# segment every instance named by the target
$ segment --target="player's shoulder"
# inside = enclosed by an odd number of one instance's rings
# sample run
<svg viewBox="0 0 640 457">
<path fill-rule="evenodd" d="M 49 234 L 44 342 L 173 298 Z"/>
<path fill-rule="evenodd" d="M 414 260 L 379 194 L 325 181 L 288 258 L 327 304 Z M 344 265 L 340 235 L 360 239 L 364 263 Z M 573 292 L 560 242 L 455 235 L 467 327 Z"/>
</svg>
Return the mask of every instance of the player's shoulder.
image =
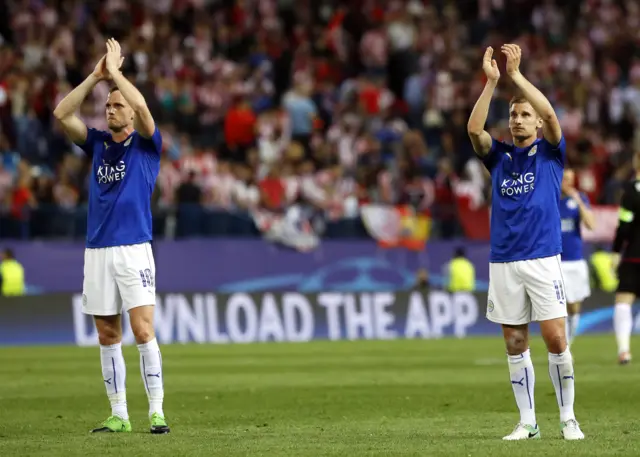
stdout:
<svg viewBox="0 0 640 457">
<path fill-rule="evenodd" d="M 103 141 L 110 140 L 111 138 L 111 133 L 107 131 L 102 130 L 91 127 L 87 127 L 87 140 L 91 139 L 94 141 Z"/>
<path fill-rule="evenodd" d="M 156 125 L 153 133 L 151 137 L 147 137 L 141 134 L 138 130 L 134 130 L 132 135 L 141 140 L 150 141 L 154 140 L 156 138 L 161 138 L 162 136 L 161 132 L 157 125 Z"/>
<path fill-rule="evenodd" d="M 496 151 L 497 152 L 509 152 L 513 150 L 514 149 L 514 145 L 493 137 L 492 138 L 492 150 Z"/>
<path fill-rule="evenodd" d="M 87 137 L 83 143 L 77 143 L 77 145 L 87 153 L 92 156 L 96 155 L 101 153 L 102 149 L 100 146 L 107 146 L 107 144 L 111 139 L 111 133 L 91 127 L 87 127 Z"/>
<path fill-rule="evenodd" d="M 131 138 L 133 139 L 134 145 L 135 148 L 142 151 L 152 153 L 156 155 L 159 154 L 162 148 L 162 142 L 163 142 L 161 133 L 157 125 L 156 125 L 153 133 L 151 137 L 143 136 L 139 131 L 134 131 Z"/>
</svg>

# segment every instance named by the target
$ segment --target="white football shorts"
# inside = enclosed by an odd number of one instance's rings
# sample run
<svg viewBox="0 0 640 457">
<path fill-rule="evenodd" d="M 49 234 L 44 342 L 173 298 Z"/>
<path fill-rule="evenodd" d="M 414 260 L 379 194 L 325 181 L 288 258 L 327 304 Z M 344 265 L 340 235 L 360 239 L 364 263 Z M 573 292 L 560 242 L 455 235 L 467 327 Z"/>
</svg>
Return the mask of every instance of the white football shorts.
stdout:
<svg viewBox="0 0 640 457">
<path fill-rule="evenodd" d="M 83 313 L 98 316 L 109 316 L 121 314 L 123 310 L 128 311 L 133 308 L 148 305 L 155 305 L 156 300 L 155 287 L 155 265 L 150 243 L 100 248 L 85 248 L 83 292 Z"/>
<path fill-rule="evenodd" d="M 560 261 L 560 255 L 542 258 L 502 263 L 490 263 L 488 303 L 486 316 L 488 320 L 501 324 L 514 325 L 527 324 L 534 321 L 543 321 L 567 316 L 567 303 L 565 295 L 565 288 Z"/>
<path fill-rule="evenodd" d="M 589 272 L 589 268 L 586 260 L 582 259 L 583 260 L 569 261 L 563 261 L 561 264 L 562 272 L 565 282 L 567 303 L 573 303 L 581 302 L 591 295 Z"/>
</svg>

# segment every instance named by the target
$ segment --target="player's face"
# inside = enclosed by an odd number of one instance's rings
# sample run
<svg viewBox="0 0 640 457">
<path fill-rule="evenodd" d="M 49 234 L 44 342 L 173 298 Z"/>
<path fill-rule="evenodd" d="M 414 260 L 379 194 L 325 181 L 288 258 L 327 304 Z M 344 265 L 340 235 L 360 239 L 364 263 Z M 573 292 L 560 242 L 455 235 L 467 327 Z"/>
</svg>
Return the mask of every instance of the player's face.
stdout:
<svg viewBox="0 0 640 457">
<path fill-rule="evenodd" d="M 564 190 L 573 188 L 575 183 L 575 172 L 571 169 L 566 169 L 563 174 L 562 189 Z"/>
<path fill-rule="evenodd" d="M 134 114 L 132 109 L 122 95 L 121 92 L 116 90 L 108 95 L 106 106 L 107 125 L 110 130 L 117 132 L 125 129 L 133 124 L 133 118 Z"/>
<path fill-rule="evenodd" d="M 510 108 L 509 127 L 513 138 L 522 141 L 537 135 L 537 131 L 542 127 L 542 120 L 529 103 L 513 103 Z"/>
</svg>

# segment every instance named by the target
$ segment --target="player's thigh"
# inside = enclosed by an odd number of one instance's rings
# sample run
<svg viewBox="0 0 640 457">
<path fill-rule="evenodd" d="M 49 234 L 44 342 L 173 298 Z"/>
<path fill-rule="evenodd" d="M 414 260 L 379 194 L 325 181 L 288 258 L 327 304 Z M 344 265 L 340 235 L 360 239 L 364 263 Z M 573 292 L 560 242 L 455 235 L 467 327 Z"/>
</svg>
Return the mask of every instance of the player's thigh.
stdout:
<svg viewBox="0 0 640 457">
<path fill-rule="evenodd" d="M 576 261 L 562 262 L 561 267 L 562 274 L 564 281 L 566 298 L 568 303 L 579 303 L 585 300 L 591 293 L 589 279 L 589 272 L 587 262 L 584 260 L 580 260 Z"/>
<path fill-rule="evenodd" d="M 548 257 L 523 261 L 520 267 L 520 274 L 523 280 L 526 291 L 531 301 L 532 307 L 532 317 L 533 321 L 543 321 L 567 317 L 567 302 L 565 288 L 559 256 Z"/>
<path fill-rule="evenodd" d="M 117 284 L 123 304 L 123 309 L 128 311 L 136 307 L 150 305 L 155 305 L 156 298 L 155 293 L 155 265 L 152 251 L 149 243 L 116 247 L 114 253 L 114 264 L 115 276 Z"/>
<path fill-rule="evenodd" d="M 97 249 L 86 249 L 84 259 L 83 298 L 83 304 L 82 309 L 83 313 L 96 316 L 110 316 L 119 315 L 122 310 L 122 305 L 112 267 L 112 253 L 109 248 L 99 248 Z"/>
<path fill-rule="evenodd" d="M 486 316 L 488 320 L 496 323 L 510 325 L 517 325 L 528 324 L 531 320 L 531 306 L 525 292 L 524 285 L 517 272 L 516 262 L 508 262 L 506 263 L 491 263 L 489 271 L 489 286 L 487 310 Z"/>
</svg>

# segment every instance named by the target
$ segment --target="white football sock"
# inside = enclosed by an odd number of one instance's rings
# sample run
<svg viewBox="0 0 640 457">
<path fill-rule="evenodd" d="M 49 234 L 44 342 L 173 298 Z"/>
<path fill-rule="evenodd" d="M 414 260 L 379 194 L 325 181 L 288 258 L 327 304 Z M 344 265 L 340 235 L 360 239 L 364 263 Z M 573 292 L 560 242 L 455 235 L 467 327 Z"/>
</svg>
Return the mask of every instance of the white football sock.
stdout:
<svg viewBox="0 0 640 457">
<path fill-rule="evenodd" d="M 536 419 L 535 412 L 534 393 L 535 377 L 533 366 L 531 361 L 529 348 L 525 352 L 519 355 L 508 355 L 508 362 L 511 382 L 517 405 L 520 411 L 521 423 L 534 426 L 537 424 Z"/>
<path fill-rule="evenodd" d="M 105 346 L 101 345 L 100 350 L 101 362 L 103 379 L 112 410 L 112 415 L 116 415 L 125 420 L 129 419 L 127 407 L 125 383 L 126 377 L 126 370 L 125 363 L 122 352 L 121 343 Z"/>
<path fill-rule="evenodd" d="M 549 374 L 556 392 L 556 396 L 560 411 L 560 421 L 564 422 L 571 419 L 575 419 L 574 410 L 574 403 L 575 395 L 573 362 L 570 350 L 567 348 L 562 354 L 555 354 L 549 353 Z"/>
<path fill-rule="evenodd" d="M 164 397 L 161 353 L 156 338 L 144 344 L 137 344 L 140 354 L 140 361 L 141 373 L 149 401 L 149 416 L 155 413 L 157 413 L 163 416 L 163 397 Z"/>
<path fill-rule="evenodd" d="M 631 336 L 633 323 L 632 318 L 632 310 L 630 304 L 616 304 L 614 310 L 614 327 L 618 348 L 618 355 L 630 351 L 630 338 Z"/>
<path fill-rule="evenodd" d="M 580 315 L 581 314 L 577 313 L 572 315 L 568 316 L 567 321 L 568 319 L 568 326 L 567 341 L 569 342 L 574 340 L 575 339 L 578 326 L 579 325 Z"/>
</svg>

